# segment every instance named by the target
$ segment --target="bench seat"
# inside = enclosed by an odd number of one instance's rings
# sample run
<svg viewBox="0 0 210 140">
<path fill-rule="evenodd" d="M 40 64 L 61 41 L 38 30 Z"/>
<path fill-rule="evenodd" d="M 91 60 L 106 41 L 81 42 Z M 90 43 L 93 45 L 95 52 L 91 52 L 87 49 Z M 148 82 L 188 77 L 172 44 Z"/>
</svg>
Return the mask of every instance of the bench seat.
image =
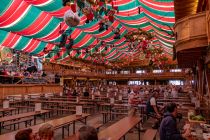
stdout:
<svg viewBox="0 0 210 140">
<path fill-rule="evenodd" d="M 155 129 L 147 129 L 143 136 L 143 139 L 141 140 L 155 140 L 157 132 L 157 130 Z"/>
<path fill-rule="evenodd" d="M 95 123 L 97 124 L 90 124 L 90 126 L 95 127 L 93 128 L 97 129 L 98 132 L 99 130 L 99 128 L 104 125 L 100 123 Z M 76 140 L 76 135 L 74 135 L 76 134 L 72 135 L 65 140 Z"/>
</svg>

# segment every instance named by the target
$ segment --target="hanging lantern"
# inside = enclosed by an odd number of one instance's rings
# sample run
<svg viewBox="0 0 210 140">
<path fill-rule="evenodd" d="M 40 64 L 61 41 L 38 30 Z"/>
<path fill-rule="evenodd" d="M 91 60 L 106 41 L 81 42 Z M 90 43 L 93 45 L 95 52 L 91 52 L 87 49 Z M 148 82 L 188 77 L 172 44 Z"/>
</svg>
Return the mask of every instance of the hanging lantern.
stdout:
<svg viewBox="0 0 210 140">
<path fill-rule="evenodd" d="M 78 15 L 71 10 L 68 10 L 64 15 L 64 20 L 67 25 L 71 27 L 75 27 L 76 26 L 80 23 L 80 19 Z"/>
</svg>

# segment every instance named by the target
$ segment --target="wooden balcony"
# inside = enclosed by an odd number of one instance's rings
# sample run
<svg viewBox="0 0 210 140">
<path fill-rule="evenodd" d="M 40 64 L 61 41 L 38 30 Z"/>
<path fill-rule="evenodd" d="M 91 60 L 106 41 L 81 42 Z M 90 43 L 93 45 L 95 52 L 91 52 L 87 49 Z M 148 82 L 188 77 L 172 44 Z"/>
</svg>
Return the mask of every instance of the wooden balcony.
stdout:
<svg viewBox="0 0 210 140">
<path fill-rule="evenodd" d="M 206 51 L 208 44 L 208 38 L 207 29 L 209 25 L 207 23 L 207 12 L 204 12 L 192 15 L 191 15 L 176 21 L 176 23 L 174 27 L 175 28 L 176 38 L 175 47 L 177 54 L 178 66 L 179 64 L 180 68 L 192 67 L 197 61 L 201 56 L 205 56 L 206 55 Z"/>
<path fill-rule="evenodd" d="M 130 74 L 105 74 L 89 72 L 82 72 L 70 71 L 63 77 L 75 77 L 77 79 L 86 78 L 90 79 L 92 78 L 99 79 L 116 80 L 128 80 L 133 79 L 144 80 L 151 80 L 158 79 L 162 80 L 171 79 L 184 79 L 186 78 L 186 74 L 182 72 L 172 72 L 154 73 L 150 73 L 138 74 L 134 73 Z"/>
<path fill-rule="evenodd" d="M 158 80 L 156 79 L 160 80 L 175 79 L 184 79 L 186 78 L 186 74 L 182 72 L 164 72 L 162 73 L 152 73 L 136 74 L 137 73 L 129 74 L 122 74 L 110 75 L 106 75 L 106 79 L 119 80 L 128 80 L 132 79 L 136 80 L 134 79 L 143 80 Z"/>
<path fill-rule="evenodd" d="M 175 47 L 177 52 L 187 49 L 201 47 L 206 46 L 208 45 L 207 38 L 207 14 L 206 12 L 202 12 L 202 13 L 195 14 L 181 19 L 177 21 L 174 27 L 177 35 L 177 39 L 175 43 Z"/>
<path fill-rule="evenodd" d="M 208 11 L 207 12 L 207 28 L 208 40 L 209 46 L 210 44 L 210 10 Z M 209 3 L 209 8 L 210 6 L 210 1 Z"/>
</svg>

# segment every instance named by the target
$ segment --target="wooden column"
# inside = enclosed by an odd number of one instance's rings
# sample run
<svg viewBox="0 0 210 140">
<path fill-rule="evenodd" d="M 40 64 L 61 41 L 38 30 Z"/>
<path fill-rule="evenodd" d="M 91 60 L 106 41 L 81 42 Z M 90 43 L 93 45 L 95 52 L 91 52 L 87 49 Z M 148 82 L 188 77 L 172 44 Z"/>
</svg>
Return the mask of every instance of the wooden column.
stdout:
<svg viewBox="0 0 210 140">
<path fill-rule="evenodd" d="M 201 58 L 199 61 L 198 59 L 198 92 L 200 96 L 203 96 L 203 93 L 204 89 L 203 91 L 204 79 L 204 62 Z"/>
</svg>

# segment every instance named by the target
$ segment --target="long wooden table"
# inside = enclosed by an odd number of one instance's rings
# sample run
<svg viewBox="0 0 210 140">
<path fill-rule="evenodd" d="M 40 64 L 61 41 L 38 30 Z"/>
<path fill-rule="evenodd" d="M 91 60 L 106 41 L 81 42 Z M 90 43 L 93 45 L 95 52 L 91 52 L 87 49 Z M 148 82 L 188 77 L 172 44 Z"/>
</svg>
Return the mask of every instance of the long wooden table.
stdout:
<svg viewBox="0 0 210 140">
<path fill-rule="evenodd" d="M 111 138 L 111 140 L 118 140 L 125 136 L 130 130 L 136 126 L 137 126 L 138 133 L 139 139 L 140 140 L 140 124 L 141 118 L 137 117 L 126 117 L 122 119 L 110 126 L 101 131 L 100 131 L 98 135 L 99 139 L 107 138 Z"/>
<path fill-rule="evenodd" d="M 2 117 L 9 115 L 11 115 L 14 110 L 15 112 L 16 108 L 1 108 L 0 111 L 2 113 Z M 19 113 L 18 112 L 18 114 L 19 114 Z"/>
<path fill-rule="evenodd" d="M 47 110 L 42 110 L 39 112 L 34 112 L 36 111 L 32 112 L 22 113 L 14 116 L 10 116 L 2 117 L 0 119 L 0 133 L 1 135 L 2 124 L 5 122 L 11 121 L 24 118 L 31 117 L 33 116 L 34 118 L 34 125 L 36 125 L 36 119 L 37 115 L 49 113 L 51 111 Z M 44 120 L 45 122 L 45 118 L 44 116 Z"/>
<path fill-rule="evenodd" d="M 86 120 L 89 115 L 90 117 L 90 114 L 83 114 L 80 116 L 78 116 L 74 114 L 75 115 L 71 115 L 61 118 L 52 120 L 45 122 L 46 123 L 50 124 L 54 126 L 54 129 L 57 129 L 62 128 L 62 137 L 64 137 L 64 130 L 67 125 L 68 129 L 68 135 L 69 133 L 69 128 L 70 124 L 73 124 L 73 134 L 75 134 L 75 123 L 78 121 L 82 121 L 83 119 L 85 124 L 86 124 Z M 18 131 L 14 131 L 10 133 L 5 133 L 7 134 L 0 135 L 0 140 L 14 140 L 16 134 L 19 130 Z M 37 125 L 30 127 L 33 131 L 33 133 L 37 133 L 39 129 L 43 124 L 44 123 Z"/>
</svg>

